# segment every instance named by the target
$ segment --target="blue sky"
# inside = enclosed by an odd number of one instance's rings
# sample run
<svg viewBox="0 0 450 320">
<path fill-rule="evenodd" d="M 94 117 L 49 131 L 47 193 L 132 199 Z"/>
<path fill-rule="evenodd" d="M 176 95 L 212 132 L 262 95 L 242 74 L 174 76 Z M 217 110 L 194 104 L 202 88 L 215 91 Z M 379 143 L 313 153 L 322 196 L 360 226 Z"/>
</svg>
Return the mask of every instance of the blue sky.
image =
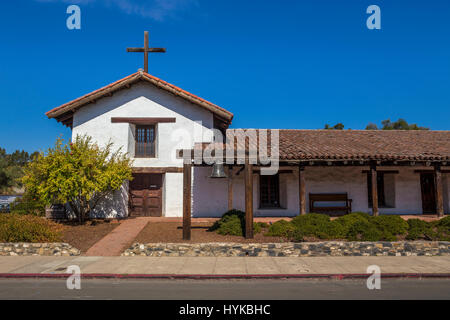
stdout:
<svg viewBox="0 0 450 320">
<path fill-rule="evenodd" d="M 10 152 L 16 149 L 31 151 L 50 147 L 59 134 L 70 138 L 70 130 L 53 120 L 48 120 L 44 114 L 48 110 L 132 73 L 142 66 L 142 54 L 125 52 L 127 46 L 142 46 L 144 30 L 150 30 L 150 45 L 158 47 L 167 47 L 167 54 L 151 54 L 149 66 L 150 73 L 228 109 L 236 115 L 232 127 L 267 128 L 323 128 L 325 123 L 343 122 L 347 128 L 364 129 L 367 123 L 402 117 L 411 122 L 437 130 L 450 130 L 450 2 L 442 0 L 417 1 L 407 0 L 328 0 L 279 1 L 231 0 L 80 0 L 17 0 L 2 1 L 0 13 L 1 44 L 0 57 L 0 86 L 1 90 L 0 145 Z M 366 26 L 366 9 L 371 3 L 381 7 L 381 30 L 368 30 Z M 81 8 L 81 30 L 67 30 L 66 25 L 68 4 L 78 4 Z"/>
</svg>

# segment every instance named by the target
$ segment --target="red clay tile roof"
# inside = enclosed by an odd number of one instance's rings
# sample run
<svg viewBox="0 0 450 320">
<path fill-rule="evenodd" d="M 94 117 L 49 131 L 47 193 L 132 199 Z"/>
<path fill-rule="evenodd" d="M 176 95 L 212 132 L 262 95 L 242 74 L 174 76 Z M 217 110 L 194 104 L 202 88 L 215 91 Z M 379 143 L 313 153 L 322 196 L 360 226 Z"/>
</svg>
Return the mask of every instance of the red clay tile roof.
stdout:
<svg viewBox="0 0 450 320">
<path fill-rule="evenodd" d="M 279 129 L 279 147 L 280 161 L 300 160 L 370 160 L 405 161 L 409 160 L 426 161 L 450 161 L 450 131 L 395 130 L 301 130 Z M 205 148 L 207 144 L 195 146 Z M 242 144 L 234 149 L 243 148 Z M 270 141 L 267 148 L 270 150 Z"/>
<path fill-rule="evenodd" d="M 86 105 L 106 95 L 109 95 L 118 90 L 122 89 L 140 81 L 146 81 L 160 88 L 183 98 L 208 110 L 212 112 L 225 120 L 229 123 L 231 123 L 233 117 L 232 113 L 212 103 L 186 91 L 169 83 L 142 71 L 137 72 L 97 90 L 96 90 L 81 97 L 64 104 L 45 113 L 50 118 L 55 118 L 57 119 L 62 115 Z"/>
<path fill-rule="evenodd" d="M 450 131 L 395 130 L 280 130 L 280 158 L 285 159 L 312 159 L 369 160 L 450 160 Z"/>
</svg>

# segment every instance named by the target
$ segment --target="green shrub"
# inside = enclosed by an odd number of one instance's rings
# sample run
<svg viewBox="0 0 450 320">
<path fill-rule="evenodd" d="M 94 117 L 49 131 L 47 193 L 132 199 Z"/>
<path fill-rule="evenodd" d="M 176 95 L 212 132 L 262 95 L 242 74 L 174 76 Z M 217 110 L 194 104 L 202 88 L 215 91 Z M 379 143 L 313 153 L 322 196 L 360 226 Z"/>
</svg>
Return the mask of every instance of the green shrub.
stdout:
<svg viewBox="0 0 450 320">
<path fill-rule="evenodd" d="M 358 222 L 370 222 L 370 218 L 371 218 L 368 214 L 355 212 L 356 213 L 352 213 L 341 216 L 335 220 L 334 219 L 335 222 L 340 224 L 343 228 L 344 235 L 347 234 L 349 228 L 354 224 Z"/>
<path fill-rule="evenodd" d="M 433 230 L 433 228 L 432 224 L 422 220 L 418 219 L 410 219 L 407 221 L 408 227 L 408 233 L 406 237 L 407 240 L 432 240 L 436 238 L 436 234 Z"/>
<path fill-rule="evenodd" d="M 436 229 L 437 235 L 437 240 L 446 241 L 450 241 L 450 216 L 447 216 L 435 222 L 434 223 Z"/>
<path fill-rule="evenodd" d="M 366 233 L 369 228 L 366 224 L 370 224 L 370 218 L 371 218 L 368 214 L 355 212 L 356 213 L 351 213 L 340 217 L 333 221 L 341 226 L 342 230 L 342 234 L 343 238 L 351 237 L 358 240 L 363 237 L 362 233 Z"/>
<path fill-rule="evenodd" d="M 234 235 L 241 236 L 244 234 L 245 226 L 245 213 L 239 210 L 234 209 L 224 213 L 222 217 L 217 221 L 213 225 L 210 229 L 210 231 L 215 231 L 219 234 L 226 235 Z"/>
<path fill-rule="evenodd" d="M 372 222 L 382 234 L 382 240 L 393 241 L 397 240 L 397 235 L 403 235 L 407 233 L 409 226 L 407 222 L 398 215 L 380 215 L 382 216 L 372 217 Z"/>
<path fill-rule="evenodd" d="M 340 217 L 332 221 L 328 215 L 311 213 L 306 215 L 300 215 L 293 218 L 290 222 L 283 220 L 278 221 L 269 226 L 265 223 L 254 223 L 254 232 L 258 233 L 267 228 L 266 236 L 272 236 L 283 237 L 295 241 L 302 241 L 307 237 L 311 237 L 328 240 L 331 239 L 346 239 L 352 241 L 396 241 L 398 235 L 406 235 L 406 240 L 433 240 L 450 241 L 450 215 L 438 221 L 428 222 L 417 219 L 411 219 L 404 221 L 400 216 L 394 215 L 384 215 L 373 217 L 366 213 L 360 212 L 355 212 Z M 245 213 L 238 210 L 229 210 L 209 229 L 223 235 L 230 235 L 243 236 L 245 228 Z"/>
<path fill-rule="evenodd" d="M 261 222 L 256 222 L 258 223 L 254 223 L 253 230 L 254 228 L 254 233 L 258 233 L 262 232 L 263 229 L 265 229 L 269 228 L 269 225 L 267 223 Z"/>
<path fill-rule="evenodd" d="M 331 221 L 329 216 L 324 214 L 319 214 L 311 213 L 309 214 L 296 216 L 291 222 L 295 226 L 296 230 L 297 238 L 301 236 L 311 236 L 316 237 L 320 239 L 334 239 L 341 238 L 344 233 L 342 226 L 334 221 Z"/>
<path fill-rule="evenodd" d="M 243 236 L 245 231 L 245 213 L 239 210 L 234 209 L 224 213 L 222 217 L 217 221 L 209 229 L 210 231 L 214 231 L 222 235 L 228 235 Z M 262 229 L 268 227 L 268 225 L 264 223 L 253 223 L 254 233 L 258 233 L 262 231 Z"/>
<path fill-rule="evenodd" d="M 381 231 L 385 231 L 390 233 L 394 235 L 402 235 L 407 233 L 408 228 L 408 224 L 404 219 L 397 215 L 383 215 L 375 217 L 372 218 L 374 223 Z"/>
<path fill-rule="evenodd" d="M 345 215 L 342 217 L 352 215 L 356 215 L 364 218 L 368 220 L 372 217 L 371 215 L 365 212 L 353 212 L 350 214 Z"/>
<path fill-rule="evenodd" d="M 280 220 L 270 225 L 268 232 L 264 235 L 269 236 L 276 236 L 290 238 L 293 234 L 293 233 L 296 229 L 296 228 L 293 223 L 290 222 L 285 220 Z"/>
<path fill-rule="evenodd" d="M 0 242 L 57 242 L 61 240 L 61 233 L 62 227 L 59 225 L 44 218 L 29 215 L 9 214 L 0 215 Z"/>
<path fill-rule="evenodd" d="M 443 218 L 439 220 L 438 219 L 437 226 L 444 228 L 446 228 L 450 233 L 450 216 L 447 216 Z"/>
<path fill-rule="evenodd" d="M 383 235 L 381 231 L 377 229 L 375 225 L 369 221 L 364 220 L 360 220 L 355 222 L 348 226 L 345 236 L 348 240 L 353 241 L 377 241 L 381 240 Z"/>
<path fill-rule="evenodd" d="M 38 216 L 45 216 L 45 204 L 41 202 L 26 195 L 21 198 L 17 198 L 12 204 L 11 202 L 11 207 L 10 211 L 11 213 L 22 214 L 30 214 Z"/>
</svg>

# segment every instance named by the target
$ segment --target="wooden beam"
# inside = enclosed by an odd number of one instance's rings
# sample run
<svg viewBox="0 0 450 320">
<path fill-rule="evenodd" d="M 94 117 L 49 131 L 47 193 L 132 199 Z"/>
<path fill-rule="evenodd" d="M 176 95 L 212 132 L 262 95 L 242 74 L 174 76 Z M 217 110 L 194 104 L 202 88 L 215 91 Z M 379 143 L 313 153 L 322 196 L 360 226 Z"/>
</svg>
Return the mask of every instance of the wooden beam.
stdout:
<svg viewBox="0 0 450 320">
<path fill-rule="evenodd" d="M 377 172 L 382 172 L 384 174 L 399 174 L 399 170 L 387 170 L 379 169 L 381 170 L 377 170 Z M 369 171 L 371 170 L 362 170 L 362 173 L 366 174 L 371 172 Z"/>
<path fill-rule="evenodd" d="M 444 215 L 443 198 L 443 189 L 442 176 L 441 169 L 440 165 L 435 165 L 435 182 L 436 186 L 435 190 L 436 194 L 436 208 L 438 216 L 441 217 Z"/>
<path fill-rule="evenodd" d="M 249 239 L 253 239 L 253 165 L 249 163 L 248 157 L 246 157 L 245 168 L 244 170 L 245 174 L 245 232 L 245 238 Z"/>
<path fill-rule="evenodd" d="M 414 173 L 435 173 L 435 171 L 431 169 L 427 169 L 423 170 L 414 170 Z M 441 168 L 440 172 L 443 174 L 447 174 L 450 173 L 450 170 L 442 170 Z"/>
<path fill-rule="evenodd" d="M 183 240 L 191 240 L 191 189 L 192 165 L 189 161 L 189 163 L 184 163 L 183 168 Z"/>
<path fill-rule="evenodd" d="M 172 117 L 112 117 L 111 120 L 112 123 L 129 123 L 143 125 L 148 125 L 160 123 L 174 123 L 176 122 L 176 118 Z"/>
<path fill-rule="evenodd" d="M 279 174 L 290 174 L 294 173 L 294 170 L 286 169 L 280 169 L 276 172 Z M 260 168 L 254 168 L 253 171 L 254 174 L 259 174 L 261 170 Z"/>
<path fill-rule="evenodd" d="M 304 167 L 299 166 L 299 214 L 301 215 L 305 215 L 306 213 L 306 195 L 305 180 Z"/>
<path fill-rule="evenodd" d="M 228 210 L 232 210 L 233 208 L 233 171 L 234 171 L 232 166 L 228 167 Z"/>
<path fill-rule="evenodd" d="M 145 51 L 145 49 L 141 47 L 130 47 L 126 49 L 128 53 L 129 52 L 137 52 L 141 53 Z M 166 49 L 164 48 L 148 48 L 147 52 L 160 52 L 165 53 L 166 51 Z"/>
<path fill-rule="evenodd" d="M 371 170 L 371 174 L 372 202 L 372 214 L 373 216 L 377 216 L 379 215 L 378 202 L 378 195 L 377 176 L 376 165 L 371 165 L 370 172 Z"/>
<path fill-rule="evenodd" d="M 160 173 L 158 174 L 165 173 L 183 173 L 183 168 L 181 167 L 133 167 L 132 170 L 133 173 Z"/>
<path fill-rule="evenodd" d="M 67 113 L 60 116 L 55 119 L 60 122 L 64 122 L 68 120 L 73 118 L 74 112 L 72 111 L 71 111 L 67 112 Z"/>
</svg>

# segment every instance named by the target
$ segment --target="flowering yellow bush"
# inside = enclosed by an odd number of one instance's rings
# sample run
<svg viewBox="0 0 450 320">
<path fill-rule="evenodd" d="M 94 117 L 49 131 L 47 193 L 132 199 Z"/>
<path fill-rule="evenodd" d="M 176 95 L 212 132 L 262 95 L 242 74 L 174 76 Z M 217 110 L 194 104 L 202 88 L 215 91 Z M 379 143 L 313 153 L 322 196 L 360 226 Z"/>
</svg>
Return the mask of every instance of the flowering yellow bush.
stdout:
<svg viewBox="0 0 450 320">
<path fill-rule="evenodd" d="M 122 187 L 125 181 L 132 179 L 131 161 L 127 155 L 122 153 L 120 148 L 116 151 L 112 151 L 112 143 L 102 148 L 92 141 L 90 136 L 77 136 L 72 143 L 63 145 L 62 140 L 58 139 L 54 148 L 50 148 L 46 153 L 42 153 L 26 166 L 24 176 L 22 180 L 26 190 L 27 194 L 46 205 L 68 203 L 73 212 L 82 223 L 100 201 Z"/>
</svg>

